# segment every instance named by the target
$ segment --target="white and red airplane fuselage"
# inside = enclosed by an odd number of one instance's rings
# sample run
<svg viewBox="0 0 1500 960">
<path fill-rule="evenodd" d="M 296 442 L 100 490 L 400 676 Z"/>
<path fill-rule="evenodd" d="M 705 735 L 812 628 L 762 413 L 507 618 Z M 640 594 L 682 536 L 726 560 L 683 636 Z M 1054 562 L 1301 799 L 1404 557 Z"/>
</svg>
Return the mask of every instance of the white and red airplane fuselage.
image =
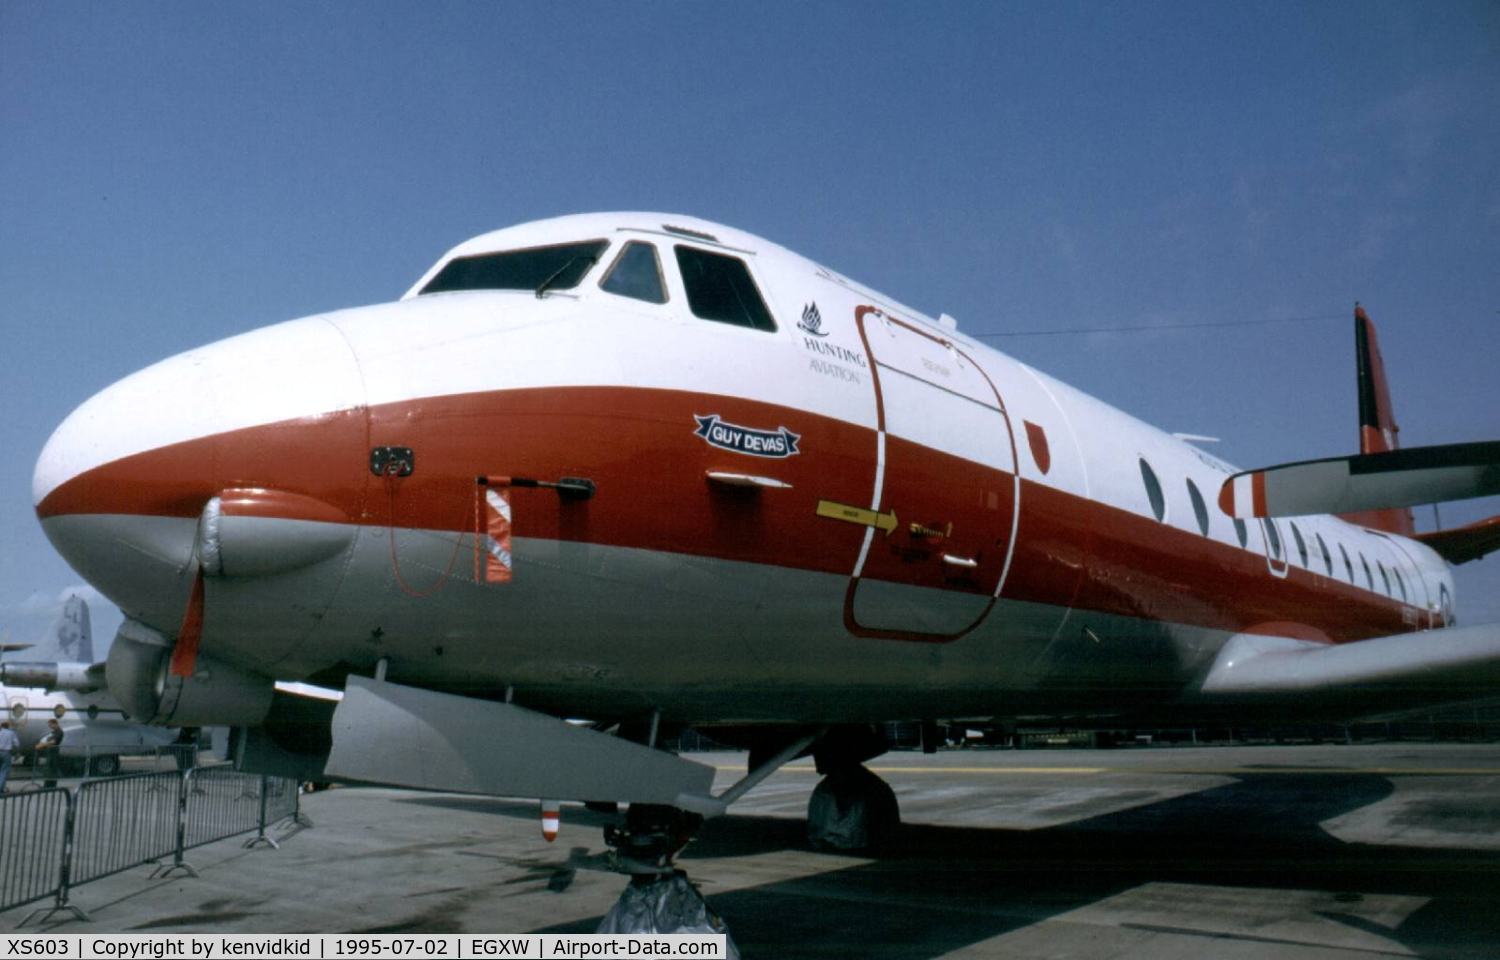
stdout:
<svg viewBox="0 0 1500 960">
<path fill-rule="evenodd" d="M 499 231 L 456 247 L 402 301 L 294 320 L 196 349 L 134 374 L 89 400 L 56 431 L 35 469 L 35 507 L 56 549 L 130 618 L 121 636 L 160 653 L 155 669 L 212 686 L 232 673 L 234 688 L 387 669 L 392 680 L 418 687 L 515 701 L 558 715 L 614 718 L 651 713 L 686 723 L 806 723 L 1201 711 L 1201 686 L 1233 637 L 1261 637 L 1290 649 L 1440 628 L 1451 619 L 1453 584 L 1446 562 L 1420 543 L 1325 516 L 1237 523 L 1216 506 L 1229 466 L 1189 445 L 784 249 L 719 225 L 653 214 L 573 216 Z M 495 253 L 574 246 L 588 255 L 525 289 L 471 289 L 485 279 L 437 280 Z M 477 577 L 487 490 L 506 492 L 513 534 L 509 583 Z M 135 677 L 134 704 L 165 722 L 253 722 L 254 709 L 225 694 L 225 717 L 174 716 L 160 677 Z M 591 480 L 590 498 L 503 478 Z"/>
</svg>

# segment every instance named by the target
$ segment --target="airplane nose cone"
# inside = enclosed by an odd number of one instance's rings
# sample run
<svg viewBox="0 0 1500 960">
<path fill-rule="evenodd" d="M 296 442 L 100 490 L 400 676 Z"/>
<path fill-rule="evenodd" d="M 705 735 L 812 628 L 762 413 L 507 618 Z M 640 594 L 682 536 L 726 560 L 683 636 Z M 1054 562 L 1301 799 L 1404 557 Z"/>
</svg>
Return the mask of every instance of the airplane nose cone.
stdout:
<svg viewBox="0 0 1500 960">
<path fill-rule="evenodd" d="M 210 501 L 227 491 L 268 490 L 323 500 L 331 497 L 357 517 L 364 486 L 357 468 L 365 457 L 364 390 L 358 361 L 342 334 L 327 318 L 315 317 L 274 326 L 199 348 L 161 362 L 117 382 L 84 403 L 58 427 L 40 454 L 33 476 L 33 499 L 38 516 L 54 548 L 82 575 L 130 615 L 172 636 L 179 626 L 195 566 L 199 521 Z"/>
</svg>

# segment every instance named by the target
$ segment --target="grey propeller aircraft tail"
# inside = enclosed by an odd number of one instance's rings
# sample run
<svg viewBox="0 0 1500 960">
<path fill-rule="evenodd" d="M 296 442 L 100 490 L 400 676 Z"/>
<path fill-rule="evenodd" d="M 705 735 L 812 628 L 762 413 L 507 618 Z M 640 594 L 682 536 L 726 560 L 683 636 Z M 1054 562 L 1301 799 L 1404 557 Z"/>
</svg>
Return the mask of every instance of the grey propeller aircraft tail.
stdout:
<svg viewBox="0 0 1500 960">
<path fill-rule="evenodd" d="M 32 659 L 62 661 L 93 662 L 93 652 L 89 611 L 86 602 L 76 595 L 69 595 L 62 610 L 44 638 L 38 643 L 12 643 L 0 644 L 0 655 L 30 650 Z"/>
<path fill-rule="evenodd" d="M 90 613 L 86 601 L 80 596 L 70 595 L 65 602 L 63 609 L 45 637 L 32 651 L 34 659 L 93 664 L 94 660 Z"/>
<path fill-rule="evenodd" d="M 11 659 L 0 664 L 0 683 L 16 687 L 86 691 L 98 689 L 104 685 L 102 670 L 91 670 L 95 663 L 92 639 L 90 614 L 86 601 L 77 595 L 72 595 L 65 601 L 62 611 L 42 640 L 34 645 L 17 645 L 9 649 L 26 649 L 26 661 Z"/>
</svg>

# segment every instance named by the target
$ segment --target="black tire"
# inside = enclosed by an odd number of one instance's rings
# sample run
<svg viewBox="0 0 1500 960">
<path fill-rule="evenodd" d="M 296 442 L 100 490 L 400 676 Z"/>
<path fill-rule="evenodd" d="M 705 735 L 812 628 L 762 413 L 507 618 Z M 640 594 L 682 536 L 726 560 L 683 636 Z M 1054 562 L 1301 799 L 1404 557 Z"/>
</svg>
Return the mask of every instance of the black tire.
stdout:
<svg viewBox="0 0 1500 960">
<path fill-rule="evenodd" d="M 103 755 L 92 758 L 90 772 L 92 776 L 107 777 L 118 775 L 121 770 L 121 761 L 117 755 Z"/>
</svg>

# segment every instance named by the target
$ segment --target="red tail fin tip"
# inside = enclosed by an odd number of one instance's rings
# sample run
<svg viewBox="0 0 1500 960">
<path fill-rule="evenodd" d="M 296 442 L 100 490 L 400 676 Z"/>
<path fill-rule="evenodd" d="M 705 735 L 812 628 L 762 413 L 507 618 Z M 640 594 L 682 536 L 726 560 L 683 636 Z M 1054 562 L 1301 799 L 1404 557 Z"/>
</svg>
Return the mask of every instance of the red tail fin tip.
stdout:
<svg viewBox="0 0 1500 960">
<path fill-rule="evenodd" d="M 1354 310 L 1361 452 L 1367 454 L 1399 449 L 1399 428 L 1395 420 L 1382 357 L 1375 328 L 1361 304 L 1356 302 Z M 1374 529 L 1409 537 L 1415 533 L 1415 525 L 1409 509 L 1401 508 L 1350 514 L 1344 519 Z"/>
</svg>

